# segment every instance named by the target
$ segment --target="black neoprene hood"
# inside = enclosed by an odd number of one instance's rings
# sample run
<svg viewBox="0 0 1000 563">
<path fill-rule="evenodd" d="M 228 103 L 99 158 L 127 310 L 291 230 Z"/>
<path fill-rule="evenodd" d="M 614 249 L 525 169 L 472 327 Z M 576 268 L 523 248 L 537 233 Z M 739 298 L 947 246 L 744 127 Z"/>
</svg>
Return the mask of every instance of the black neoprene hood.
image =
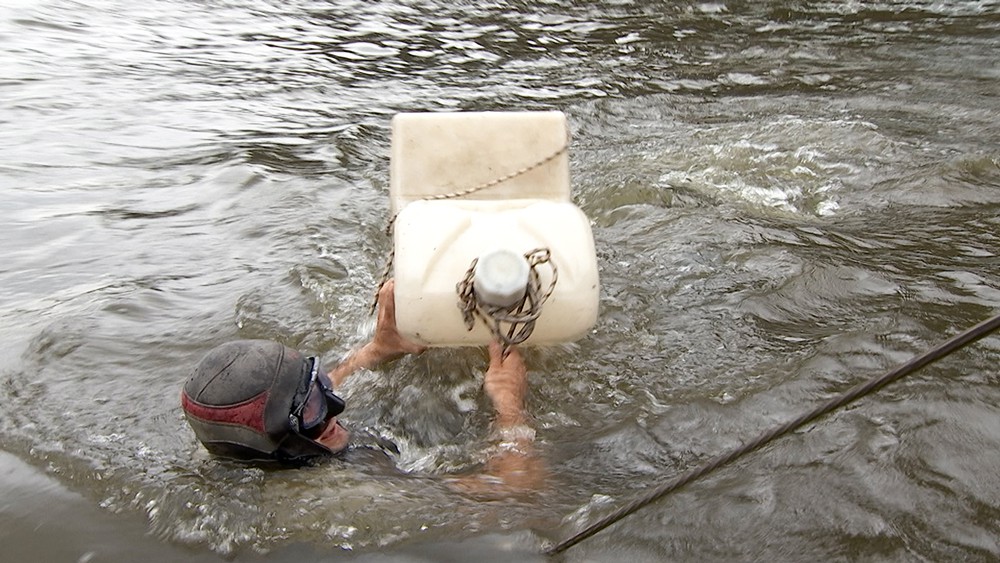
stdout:
<svg viewBox="0 0 1000 563">
<path fill-rule="evenodd" d="M 205 355 L 196 366 L 181 392 L 181 402 L 188 422 L 203 445 L 213 454 L 242 459 L 302 460 L 317 456 L 329 455 L 333 452 L 321 444 L 294 432 L 289 416 L 295 406 L 305 399 L 309 384 L 309 362 L 301 353 L 279 343 L 265 340 L 240 340 L 218 346 Z"/>
</svg>

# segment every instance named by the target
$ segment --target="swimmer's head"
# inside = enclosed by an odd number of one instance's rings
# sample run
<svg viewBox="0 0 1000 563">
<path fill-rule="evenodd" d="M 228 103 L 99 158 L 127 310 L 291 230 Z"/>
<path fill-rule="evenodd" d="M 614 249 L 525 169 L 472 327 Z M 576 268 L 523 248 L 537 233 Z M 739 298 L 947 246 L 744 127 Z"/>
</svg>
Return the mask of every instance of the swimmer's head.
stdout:
<svg viewBox="0 0 1000 563">
<path fill-rule="evenodd" d="M 344 410 L 344 401 L 334 393 L 317 357 L 305 357 L 297 351 L 275 342 L 260 340 L 241 340 L 221 345 L 212 350 L 197 364 L 182 391 L 181 402 L 188 422 L 203 445 L 213 454 L 240 459 L 273 459 L 285 461 L 301 461 L 338 452 L 347 447 L 348 433 L 335 418 Z"/>
</svg>

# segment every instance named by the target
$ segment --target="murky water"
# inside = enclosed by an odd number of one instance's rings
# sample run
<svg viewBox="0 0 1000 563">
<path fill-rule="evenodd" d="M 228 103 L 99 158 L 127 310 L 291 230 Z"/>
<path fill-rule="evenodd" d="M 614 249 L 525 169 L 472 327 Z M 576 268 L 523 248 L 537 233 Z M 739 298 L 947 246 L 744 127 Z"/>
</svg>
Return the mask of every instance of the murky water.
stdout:
<svg viewBox="0 0 1000 563">
<path fill-rule="evenodd" d="M 0 208 L 3 214 L 0 260 L 0 448 L 0 540 L 17 559 L 109 561 L 140 553 L 143 560 L 217 559 L 519 560 L 661 482 L 901 362 L 994 313 L 1000 305 L 1000 4 L 994 1 L 762 2 L 542 1 L 538 2 L 182 0 L 121 1 L 13 0 L 0 7 Z M 349 421 L 360 447 L 343 461 L 294 471 L 247 467 L 210 458 L 199 448 L 181 416 L 177 396 L 190 364 L 217 343 L 239 337 L 271 338 L 333 359 L 363 341 L 372 324 L 365 309 L 386 255 L 389 118 L 398 111 L 561 109 L 570 118 L 575 199 L 593 220 L 602 277 L 601 316 L 593 335 L 575 345 L 528 352 L 539 446 L 551 473 L 548 487 L 530 496 L 491 501 L 469 498 L 448 487 L 442 476 L 476 470 L 488 446 L 489 411 L 479 387 L 485 363 L 482 350 L 435 350 L 348 381 Z M 566 560 L 993 560 L 1000 556 L 1000 339 L 994 335 L 661 501 L 566 553 Z"/>
</svg>

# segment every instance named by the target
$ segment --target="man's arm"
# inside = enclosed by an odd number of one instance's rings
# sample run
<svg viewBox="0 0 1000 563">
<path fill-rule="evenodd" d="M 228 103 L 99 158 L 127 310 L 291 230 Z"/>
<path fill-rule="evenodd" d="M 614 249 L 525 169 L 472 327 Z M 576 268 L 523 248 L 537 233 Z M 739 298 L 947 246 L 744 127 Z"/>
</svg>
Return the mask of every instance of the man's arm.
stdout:
<svg viewBox="0 0 1000 563">
<path fill-rule="evenodd" d="M 544 462 L 537 455 L 534 448 L 535 430 L 530 426 L 531 419 L 525 407 L 525 398 L 528 383 L 526 366 L 518 350 L 512 347 L 505 359 L 503 355 L 503 347 L 498 343 L 494 342 L 489 345 L 490 365 L 484 377 L 484 388 L 494 407 L 494 429 L 497 444 L 492 448 L 483 471 L 486 481 L 471 482 L 467 480 L 465 486 L 469 492 L 491 495 L 537 491 L 544 485 L 547 472 Z"/>
<path fill-rule="evenodd" d="M 484 388 L 494 407 L 496 429 L 502 433 L 521 426 L 526 426 L 529 420 L 524 404 L 525 395 L 527 390 L 527 370 L 518 349 L 511 348 L 507 357 L 503 358 L 503 348 L 497 341 L 489 344 L 490 364 L 484 379 Z"/>
<path fill-rule="evenodd" d="M 394 291 L 394 280 L 389 280 L 378 293 L 378 311 L 377 322 L 374 336 L 372 340 L 361 348 L 350 353 L 348 357 L 328 374 L 335 387 L 339 387 L 344 380 L 351 374 L 360 369 L 374 367 L 384 362 L 398 358 L 406 354 L 418 354 L 423 352 L 426 348 L 406 340 L 400 335 L 396 327 Z"/>
</svg>

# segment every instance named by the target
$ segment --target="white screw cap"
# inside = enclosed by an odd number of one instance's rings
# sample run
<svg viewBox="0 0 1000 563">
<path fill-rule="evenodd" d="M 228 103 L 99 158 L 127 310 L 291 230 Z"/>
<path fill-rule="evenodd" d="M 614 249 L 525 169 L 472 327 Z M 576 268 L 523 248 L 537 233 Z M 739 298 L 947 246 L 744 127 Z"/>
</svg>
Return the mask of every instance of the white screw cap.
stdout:
<svg viewBox="0 0 1000 563">
<path fill-rule="evenodd" d="M 502 307 L 510 307 L 518 303 L 524 296 L 527 288 L 530 266 L 523 255 L 507 249 L 500 249 L 481 255 L 477 263 L 473 279 L 473 283 L 478 300 L 484 304 Z"/>
</svg>

